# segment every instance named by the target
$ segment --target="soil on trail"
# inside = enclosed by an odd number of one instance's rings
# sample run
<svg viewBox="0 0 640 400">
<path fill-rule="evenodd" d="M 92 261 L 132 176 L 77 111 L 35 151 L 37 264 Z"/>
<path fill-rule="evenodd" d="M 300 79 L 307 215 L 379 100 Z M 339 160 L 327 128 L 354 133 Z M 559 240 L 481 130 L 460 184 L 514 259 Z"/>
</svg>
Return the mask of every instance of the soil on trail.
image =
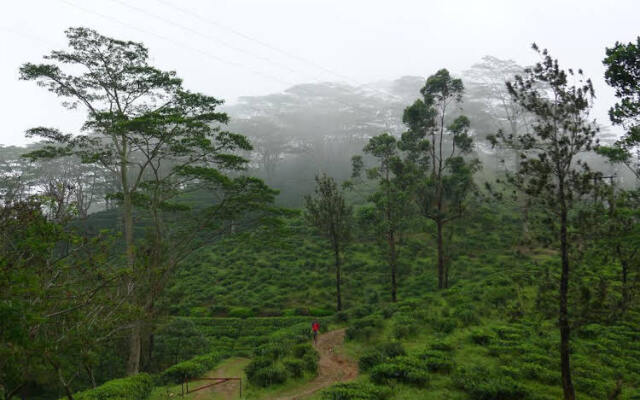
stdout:
<svg viewBox="0 0 640 400">
<path fill-rule="evenodd" d="M 267 397 L 268 400 L 293 400 L 306 398 L 321 390 L 335 383 L 351 381 L 357 377 L 358 373 L 357 363 L 342 354 L 345 334 L 345 329 L 327 332 L 318 336 L 318 341 L 315 347 L 320 356 L 318 364 L 318 374 L 313 380 L 301 385 Z M 194 393 L 192 399 L 203 400 L 217 399 L 230 400 L 239 399 L 239 381 L 228 381 L 201 390 Z M 209 372 L 205 377 L 221 377 L 242 376 L 242 370 L 250 360 L 242 358 L 237 358 L 226 361 L 217 369 Z M 208 382 L 203 381 L 189 385 L 191 389 L 207 384 Z"/>
<path fill-rule="evenodd" d="M 240 386 L 240 381 L 227 381 L 202 390 L 195 392 L 192 398 L 198 400 L 219 399 L 230 400 L 239 398 Z M 224 363 L 218 368 L 207 373 L 206 377 L 210 378 L 229 377 L 239 377 L 243 368 L 249 363 L 250 359 L 241 358 L 237 358 Z M 200 382 L 200 386 L 209 383 L 205 381 Z M 194 383 L 194 387 L 199 385 Z"/>
<path fill-rule="evenodd" d="M 339 382 L 345 382 L 350 381 L 356 378 L 358 374 L 358 367 L 356 362 L 341 354 L 342 346 L 344 342 L 345 333 L 345 329 L 341 329 L 332 331 L 319 335 L 317 344 L 315 347 L 319 353 L 320 357 L 318 365 L 318 374 L 316 378 L 310 382 L 289 392 L 282 393 L 276 397 L 271 398 L 270 400 L 289 400 L 302 399 L 311 395 L 320 390 Z"/>
</svg>

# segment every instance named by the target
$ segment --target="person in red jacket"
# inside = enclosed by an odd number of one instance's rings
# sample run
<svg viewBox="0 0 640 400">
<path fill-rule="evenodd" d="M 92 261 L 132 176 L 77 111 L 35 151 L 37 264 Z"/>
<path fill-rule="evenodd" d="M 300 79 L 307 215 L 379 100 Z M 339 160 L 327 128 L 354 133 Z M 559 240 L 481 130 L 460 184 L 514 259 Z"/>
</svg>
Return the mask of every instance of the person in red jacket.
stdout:
<svg viewBox="0 0 640 400">
<path fill-rule="evenodd" d="M 312 329 L 314 344 L 317 344 L 317 338 L 319 330 L 319 324 L 317 320 L 314 320 L 312 323 Z"/>
</svg>

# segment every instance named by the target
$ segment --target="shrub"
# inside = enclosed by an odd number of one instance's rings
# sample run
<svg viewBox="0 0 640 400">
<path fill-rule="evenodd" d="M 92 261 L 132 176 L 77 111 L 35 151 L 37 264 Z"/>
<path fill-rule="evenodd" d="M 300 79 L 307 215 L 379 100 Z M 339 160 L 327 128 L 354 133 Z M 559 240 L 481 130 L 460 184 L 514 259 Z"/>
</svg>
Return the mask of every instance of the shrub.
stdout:
<svg viewBox="0 0 640 400">
<path fill-rule="evenodd" d="M 466 309 L 457 310 L 456 313 L 457 318 L 461 323 L 461 325 L 465 327 L 474 325 L 478 325 L 480 321 L 478 317 L 478 311 L 472 308 L 464 308 Z"/>
<path fill-rule="evenodd" d="M 303 364 L 304 362 L 304 369 L 309 372 L 314 373 L 318 372 L 317 371 L 319 358 L 319 354 L 313 348 L 312 350 L 314 351 L 311 351 L 305 354 L 302 358 Z"/>
<path fill-rule="evenodd" d="M 469 369 L 462 368 L 455 372 L 454 381 L 457 386 L 467 392 L 472 400 L 523 400 L 529 398 L 528 394 L 521 384 L 514 380 L 512 377 L 495 372 L 482 367 L 474 367 Z"/>
<path fill-rule="evenodd" d="M 298 359 L 294 359 L 288 358 L 290 359 L 283 359 L 283 363 L 287 371 L 291 377 L 296 378 L 303 377 L 305 369 L 305 364 L 303 360 Z"/>
<path fill-rule="evenodd" d="M 448 354 L 441 351 L 433 350 L 428 350 L 420 353 L 418 357 L 425 362 L 425 365 L 430 372 L 441 372 L 448 373 L 452 370 L 454 365 L 452 359 Z"/>
<path fill-rule="evenodd" d="M 418 386 L 426 386 L 429 380 L 428 371 L 423 361 L 417 358 L 404 356 L 399 356 L 383 363 L 379 364 L 372 369 L 370 375 L 372 382 L 379 384 L 389 384 L 395 382 L 410 384 Z"/>
<path fill-rule="evenodd" d="M 433 350 L 449 352 L 453 351 L 454 347 L 448 342 L 441 340 L 434 340 L 429 346 L 429 348 Z"/>
<path fill-rule="evenodd" d="M 457 327 L 457 323 L 455 319 L 448 317 L 435 317 L 430 322 L 431 326 L 438 332 L 449 334 Z"/>
<path fill-rule="evenodd" d="M 297 358 L 302 358 L 305 354 L 310 353 L 315 351 L 311 344 L 307 343 L 302 343 L 295 345 L 292 349 L 292 354 Z"/>
<path fill-rule="evenodd" d="M 418 333 L 419 327 L 415 322 L 415 320 L 405 317 L 395 317 L 393 323 L 393 335 L 396 339 L 400 339 L 407 338 L 414 336 Z"/>
<path fill-rule="evenodd" d="M 376 347 L 370 351 L 366 352 L 359 360 L 359 369 L 362 371 L 367 371 L 377 365 L 397 356 L 404 356 L 406 353 L 401 343 L 397 342 L 389 342 Z"/>
<path fill-rule="evenodd" d="M 230 309 L 229 314 L 230 317 L 239 318 L 246 318 L 255 317 L 255 313 L 252 309 L 245 307 L 235 307 Z"/>
<path fill-rule="evenodd" d="M 343 311 L 340 311 L 335 314 L 334 318 L 337 323 L 343 323 L 348 321 L 349 317 L 347 313 Z"/>
<path fill-rule="evenodd" d="M 284 366 L 276 364 L 272 364 L 267 366 L 253 370 L 251 376 L 247 370 L 247 377 L 250 383 L 257 386 L 261 387 L 265 387 L 277 384 L 280 384 L 285 382 L 287 378 L 287 371 Z"/>
<path fill-rule="evenodd" d="M 214 368 L 223 357 L 220 353 L 212 353 L 195 357 L 189 360 L 176 364 L 162 372 L 160 376 L 159 381 L 164 384 L 171 383 L 182 383 L 186 377 L 186 379 L 199 377 L 208 371 Z"/>
<path fill-rule="evenodd" d="M 483 329 L 478 328 L 476 329 L 472 329 L 470 334 L 470 338 L 472 342 L 478 345 L 484 346 L 488 345 L 495 339 L 493 333 Z"/>
<path fill-rule="evenodd" d="M 346 337 L 351 340 L 356 339 L 368 339 L 378 330 L 382 327 L 383 321 L 380 316 L 370 316 L 353 321 L 346 331 Z"/>
<path fill-rule="evenodd" d="M 372 384 L 364 382 L 342 383 L 334 385 L 322 392 L 322 400 L 385 400 L 391 396 L 391 389 L 384 387 L 376 386 Z"/>
<path fill-rule="evenodd" d="M 254 354 L 257 356 L 271 358 L 269 359 L 275 360 L 279 359 L 286 355 L 288 351 L 288 349 L 284 342 L 275 341 L 270 343 L 259 346 L 254 350 Z"/>
<path fill-rule="evenodd" d="M 119 379 L 109 381 L 99 387 L 78 393 L 74 395 L 74 399 L 83 400 L 145 400 L 149 395 L 153 387 L 153 381 L 150 375 L 142 373 L 135 376 Z"/>
</svg>

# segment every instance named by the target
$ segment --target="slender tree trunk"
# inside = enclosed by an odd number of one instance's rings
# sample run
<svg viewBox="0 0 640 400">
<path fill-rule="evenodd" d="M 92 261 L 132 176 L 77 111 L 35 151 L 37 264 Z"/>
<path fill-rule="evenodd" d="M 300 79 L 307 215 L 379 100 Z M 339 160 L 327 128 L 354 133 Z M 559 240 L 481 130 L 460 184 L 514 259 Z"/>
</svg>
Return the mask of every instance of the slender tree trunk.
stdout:
<svg viewBox="0 0 640 400">
<path fill-rule="evenodd" d="M 127 265 L 129 269 L 130 277 L 128 281 L 127 294 L 131 296 L 135 290 L 135 278 L 134 276 L 135 258 L 133 238 L 133 209 L 131 195 L 128 191 L 124 193 L 123 204 L 123 210 Z M 129 376 L 139 373 L 141 350 L 141 338 L 140 321 L 134 321 L 132 330 L 130 334 L 129 343 L 129 354 L 126 371 Z"/>
<path fill-rule="evenodd" d="M 69 400 L 73 400 L 73 395 L 71 389 L 69 385 L 65 380 L 63 376 L 62 371 L 59 367 L 56 367 L 57 372 L 58 374 L 59 380 L 62 384 L 64 388 L 66 396 Z"/>
<path fill-rule="evenodd" d="M 397 302 L 397 279 L 396 281 L 397 265 L 395 243 L 395 238 L 394 231 L 390 230 L 387 236 L 389 251 L 389 261 L 391 269 L 391 292 L 392 302 Z"/>
<path fill-rule="evenodd" d="M 562 268 L 560 286 L 560 296 L 559 325 L 561 337 L 560 349 L 561 363 L 561 372 L 564 396 L 564 400 L 575 400 L 575 391 L 572 382 L 570 364 L 570 328 L 568 314 L 568 290 L 570 267 L 569 262 L 567 229 L 567 209 L 565 201 L 564 190 L 563 185 L 561 180 L 560 185 L 561 221 L 561 233 L 560 231 L 561 246 Z"/>
<path fill-rule="evenodd" d="M 616 248 L 618 255 L 622 268 L 622 308 L 623 312 L 626 311 L 627 306 L 629 301 L 628 280 L 628 265 L 627 260 L 623 257 L 622 252 L 619 245 L 617 245 Z"/>
<path fill-rule="evenodd" d="M 87 364 L 86 366 L 85 364 L 85 369 L 87 373 L 87 375 L 91 383 L 92 387 L 92 388 L 96 388 L 97 385 L 96 384 L 95 377 L 93 372 L 93 368 L 91 368 L 91 366 Z"/>
<path fill-rule="evenodd" d="M 437 231 L 437 240 L 438 274 L 438 288 L 441 289 L 446 288 L 445 283 L 445 274 L 444 257 L 443 234 L 443 223 L 440 219 L 436 219 Z"/>
<path fill-rule="evenodd" d="M 135 375 L 139 372 L 140 364 L 142 343 L 141 326 L 141 321 L 138 320 L 133 322 L 133 327 L 129 339 L 129 357 L 127 365 L 127 376 Z"/>
<path fill-rule="evenodd" d="M 336 276 L 336 291 L 337 311 L 342 311 L 341 285 L 341 267 L 340 252 L 337 243 L 334 247 L 335 262 Z"/>
</svg>

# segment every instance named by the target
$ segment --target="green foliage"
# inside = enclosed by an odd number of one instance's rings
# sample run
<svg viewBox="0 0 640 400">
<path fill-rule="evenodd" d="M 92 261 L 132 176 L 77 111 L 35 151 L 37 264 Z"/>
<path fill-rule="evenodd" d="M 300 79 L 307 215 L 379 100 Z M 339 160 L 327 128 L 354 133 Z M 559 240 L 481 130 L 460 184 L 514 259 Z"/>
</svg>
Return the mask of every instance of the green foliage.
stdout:
<svg viewBox="0 0 640 400">
<path fill-rule="evenodd" d="M 391 395 L 391 389 L 387 387 L 383 387 L 364 382 L 359 382 L 355 383 L 342 383 L 334 385 L 322 392 L 322 400 L 387 400 Z"/>
<path fill-rule="evenodd" d="M 426 363 L 422 359 L 406 356 L 399 356 L 377 365 L 371 369 L 370 374 L 371 379 L 374 383 L 387 385 L 395 382 L 400 383 L 404 383 L 422 387 L 427 385 L 429 381 L 429 375 Z"/>
<path fill-rule="evenodd" d="M 266 387 L 284 383 L 290 378 L 300 378 L 306 373 L 316 374 L 319 356 L 316 350 L 310 345 L 310 327 L 306 322 L 285 328 L 275 332 L 268 337 L 268 342 L 254 349 L 254 356 L 245 369 L 247 378 L 251 384 L 260 387 Z"/>
<path fill-rule="evenodd" d="M 223 359 L 223 355 L 216 353 L 211 353 L 199 356 L 198 356 L 186 361 L 181 362 L 170 367 L 162 372 L 159 377 L 159 381 L 163 384 L 172 383 L 179 383 L 184 382 L 185 379 L 197 378 L 202 376 L 207 372 L 212 369 Z"/>
<path fill-rule="evenodd" d="M 454 366 L 454 363 L 451 356 L 447 353 L 442 351 L 434 350 L 427 350 L 417 354 L 417 357 L 424 361 L 427 369 L 431 372 L 435 372 L 448 373 L 452 371 Z"/>
<path fill-rule="evenodd" d="M 260 368 L 256 368 L 246 369 L 247 378 L 251 384 L 261 387 L 266 387 L 283 383 L 288 379 L 289 374 L 286 368 L 279 364 L 271 363 Z"/>
<path fill-rule="evenodd" d="M 346 338 L 350 340 L 366 340 L 370 338 L 378 331 L 379 331 L 383 324 L 383 321 L 381 317 L 377 315 L 373 315 L 363 318 L 351 321 L 349 326 L 346 331 Z"/>
<path fill-rule="evenodd" d="M 153 387 L 153 380 L 150 375 L 142 373 L 134 376 L 110 381 L 97 388 L 74 394 L 74 399 L 83 400 L 146 400 L 150 393 Z"/>
<path fill-rule="evenodd" d="M 372 349 L 361 355 L 358 362 L 359 368 L 362 371 L 367 371 L 375 366 L 395 357 L 406 355 L 406 351 L 400 342 L 389 342 L 376 346 Z"/>
<path fill-rule="evenodd" d="M 478 366 L 471 368 L 462 368 L 457 370 L 454 375 L 454 380 L 457 386 L 466 391 L 472 400 L 526 400 L 529 396 L 524 387 L 511 377 Z"/>
</svg>

